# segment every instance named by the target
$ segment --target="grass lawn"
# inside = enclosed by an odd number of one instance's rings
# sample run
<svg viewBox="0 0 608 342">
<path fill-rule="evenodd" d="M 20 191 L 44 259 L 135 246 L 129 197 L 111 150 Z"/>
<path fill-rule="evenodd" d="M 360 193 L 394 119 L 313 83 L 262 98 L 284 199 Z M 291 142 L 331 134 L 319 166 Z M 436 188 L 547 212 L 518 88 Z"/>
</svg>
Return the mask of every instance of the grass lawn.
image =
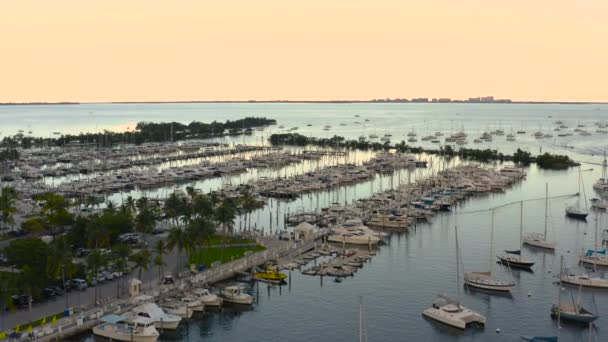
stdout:
<svg viewBox="0 0 608 342">
<path fill-rule="evenodd" d="M 225 242 L 227 244 L 241 244 L 253 243 L 257 242 L 253 239 L 249 239 L 233 237 L 226 237 L 225 240 L 220 236 L 215 236 L 205 242 L 210 245 L 217 245 L 222 244 Z"/>
<path fill-rule="evenodd" d="M 211 265 L 214 261 L 219 261 L 222 263 L 228 262 L 242 257 L 248 251 L 256 252 L 265 250 L 265 247 L 261 246 L 253 246 L 249 247 L 231 247 L 223 249 L 223 253 L 221 248 L 202 248 L 197 251 L 196 255 L 192 255 L 189 260 L 190 264 L 195 263 L 193 264 L 199 265 L 203 264 L 207 266 Z"/>
</svg>

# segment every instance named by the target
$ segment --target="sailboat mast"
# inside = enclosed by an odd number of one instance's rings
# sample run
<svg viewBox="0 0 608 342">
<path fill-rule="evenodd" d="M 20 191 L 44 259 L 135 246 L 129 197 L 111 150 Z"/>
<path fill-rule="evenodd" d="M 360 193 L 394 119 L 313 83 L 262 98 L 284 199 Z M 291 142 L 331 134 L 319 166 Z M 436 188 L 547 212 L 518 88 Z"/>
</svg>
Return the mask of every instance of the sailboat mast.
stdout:
<svg viewBox="0 0 608 342">
<path fill-rule="evenodd" d="M 490 265 L 490 273 L 493 274 L 494 272 L 494 262 L 493 264 L 494 257 L 493 259 L 494 251 L 494 209 L 492 209 L 491 214 L 491 232 L 490 251 L 489 257 Z"/>
<path fill-rule="evenodd" d="M 564 256 L 562 255 L 560 259 L 560 271 L 559 276 L 560 278 L 558 292 L 558 310 L 561 310 L 561 299 L 562 283 L 563 263 Z M 560 325 L 560 316 L 562 316 L 558 314 L 557 317 L 557 326 L 559 329 Z"/>
<path fill-rule="evenodd" d="M 523 199 L 520 203 L 520 245 L 519 243 L 520 254 L 521 256 L 521 252 L 523 243 L 522 239 L 523 231 Z"/>
<path fill-rule="evenodd" d="M 458 235 L 457 226 L 455 226 L 455 232 L 456 252 L 456 259 L 457 263 L 456 267 L 457 273 L 457 278 L 458 302 L 460 299 L 460 288 L 459 279 L 460 269 L 459 250 Z"/>
<path fill-rule="evenodd" d="M 595 236 L 594 249 L 594 253 L 595 255 L 598 251 L 598 214 L 596 214 L 595 217 Z M 597 270 L 596 265 L 597 267 L 597 263 L 595 259 L 593 263 L 594 268 L 594 272 L 598 271 Z"/>
<path fill-rule="evenodd" d="M 547 220 L 549 204 L 549 183 L 545 183 L 545 240 L 547 240 Z"/>
</svg>

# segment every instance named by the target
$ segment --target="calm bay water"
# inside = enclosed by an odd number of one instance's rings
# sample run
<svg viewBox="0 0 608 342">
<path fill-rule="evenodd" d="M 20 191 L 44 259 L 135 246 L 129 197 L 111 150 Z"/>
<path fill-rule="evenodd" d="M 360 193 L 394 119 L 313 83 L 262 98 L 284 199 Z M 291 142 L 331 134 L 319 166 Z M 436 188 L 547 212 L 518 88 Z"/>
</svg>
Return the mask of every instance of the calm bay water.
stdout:
<svg viewBox="0 0 608 342">
<path fill-rule="evenodd" d="M 407 140 L 407 133 L 414 130 L 420 137 L 441 131 L 447 134 L 463 130 L 469 134 L 469 147 L 491 148 L 510 153 L 518 147 L 536 154 L 540 149 L 565 152 L 588 156 L 602 153 L 608 146 L 604 135 L 595 133 L 594 121 L 608 122 L 608 105 L 510 104 L 436 104 L 390 103 L 323 104 L 318 103 L 167 103 L 163 104 L 103 104 L 0 106 L 0 136 L 17 134 L 18 130 L 30 131 L 37 136 L 52 136 L 52 132 L 70 133 L 89 132 L 99 132 L 105 130 L 124 130 L 128 127 L 133 128 L 139 121 L 174 121 L 188 123 L 194 120 L 205 122 L 231 120 L 242 118 L 246 116 L 263 116 L 276 119 L 279 123 L 265 132 L 263 137 L 238 137 L 226 140 L 239 143 L 246 139 L 252 142 L 260 142 L 270 134 L 281 131 L 277 126 L 286 126 L 282 131 L 294 127 L 299 127 L 298 132 L 307 136 L 330 137 L 336 134 L 352 138 L 374 133 L 380 136 L 388 133 L 393 135 L 392 142 Z M 506 142 L 504 137 L 496 137 L 493 142 L 473 145 L 472 141 L 484 132 L 501 128 L 507 133 L 526 129 L 527 135 L 517 135 L 517 142 Z M 563 121 L 571 131 L 580 123 L 594 135 L 590 136 L 557 137 L 554 121 Z M 554 138 L 536 140 L 531 134 L 536 131 L 552 134 Z M 325 125 L 333 126 L 329 131 L 322 130 Z M 431 146 L 430 142 L 419 142 L 424 146 Z"/>
<path fill-rule="evenodd" d="M 585 223 L 564 217 L 564 207 L 577 199 L 572 196 L 549 200 L 550 236 L 559 242 L 555 254 L 524 247 L 524 254 L 536 262 L 533 273 L 512 270 L 493 264 L 495 258 L 490 255 L 490 212 L 481 210 L 526 199 L 541 199 L 526 202 L 523 215 L 525 231 L 543 232 L 545 183 L 549 183 L 550 196 L 572 194 L 578 191 L 578 170 L 544 171 L 531 166 L 527 179 L 503 193 L 487 195 L 466 201 L 452 212 L 438 215 L 428 224 L 419 224 L 407 233 L 393 234 L 388 244 L 380 247 L 377 255 L 353 277 L 336 284 L 331 279 L 301 275 L 298 270 L 290 272 L 289 283 L 283 286 L 254 285 L 251 290 L 257 299 L 252 311 L 207 313 L 183 325 L 177 333 L 160 337 L 164 341 L 308 341 L 312 338 L 336 341 L 357 341 L 359 302 L 361 296 L 365 305 L 369 341 L 518 341 L 520 335 L 560 335 L 562 341 L 587 341 L 587 328 L 564 324 L 560 330 L 549 316 L 550 305 L 557 301 L 558 287 L 555 283 L 562 254 L 569 267 L 575 266 L 580 250 L 593 247 L 595 211 Z M 518 146 L 536 153 L 540 148 L 572 154 L 575 159 L 597 163 L 601 161 L 598 156 L 608 144 L 602 135 L 536 141 L 530 134 L 541 129 L 548 133 L 554 126 L 552 121 L 561 120 L 573 128 L 580 123 L 590 128 L 593 122 L 608 120 L 608 105 L 484 105 L 450 104 L 91 104 L 68 106 L 0 106 L 3 136 L 31 128 L 35 135 L 46 135 L 54 131 L 70 133 L 127 127 L 139 121 L 203 121 L 237 119 L 246 115 L 265 116 L 276 119 L 287 128 L 299 126 L 299 133 L 314 136 L 344 135 L 355 139 L 361 135 L 391 133 L 394 141 L 406 139 L 406 133 L 414 129 L 419 137 L 439 131 L 446 133 L 464 130 L 470 134 L 470 141 L 483 131 L 501 128 L 507 133 L 524 128 L 529 133 L 514 143 L 507 143 L 501 138 L 480 147 L 489 147 L 510 153 Z M 439 292 L 457 296 L 454 225 L 459 226 L 459 240 L 465 270 L 487 270 L 492 266 L 501 277 L 514 279 L 517 284 L 510 298 L 460 290 L 464 304 L 486 315 L 489 321 L 485 329 L 470 329 L 465 332 L 452 330 L 424 319 L 421 315 Z M 251 217 L 259 226 L 270 229 L 270 212 L 274 220 L 288 210 L 292 212 L 369 196 L 373 192 L 425 174 L 420 170 L 413 174 L 397 174 L 397 180 L 378 176 L 374 181 L 346 187 L 322 194 L 306 196 L 293 202 L 274 202 Z M 497 210 L 495 220 L 495 253 L 519 247 L 519 203 Z M 582 290 L 582 303 L 592 311 L 598 310 L 601 317 L 595 324 L 599 340 L 606 337 L 608 326 L 608 292 Z M 591 185 L 602 173 L 597 165 L 582 164 L 586 197 L 594 197 Z M 224 182 L 234 183 L 255 175 L 248 175 L 200 182 L 197 187 L 204 189 L 218 188 Z M 577 297 L 576 290 L 566 287 L 562 298 Z M 606 215 L 600 215 L 600 229 L 606 228 Z M 322 131 L 323 125 L 332 125 L 332 131 Z M 92 340 L 92 336 L 83 336 L 75 340 Z M 263 137 L 255 136 L 247 139 L 262 141 Z M 111 197 L 119 203 L 121 194 Z M 243 138 L 239 137 L 232 140 L 239 143 Z M 566 150 L 565 143 L 575 148 Z"/>
</svg>

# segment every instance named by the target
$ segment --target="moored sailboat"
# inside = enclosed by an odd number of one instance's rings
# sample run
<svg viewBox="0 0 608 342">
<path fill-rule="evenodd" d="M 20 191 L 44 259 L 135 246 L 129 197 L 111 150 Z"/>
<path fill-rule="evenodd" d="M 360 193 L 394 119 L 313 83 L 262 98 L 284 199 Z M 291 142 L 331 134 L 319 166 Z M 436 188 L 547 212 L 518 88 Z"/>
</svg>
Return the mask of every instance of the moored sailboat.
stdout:
<svg viewBox="0 0 608 342">
<path fill-rule="evenodd" d="M 548 184 L 546 184 L 545 208 L 544 227 L 544 234 L 534 233 L 528 233 L 523 236 L 523 243 L 527 245 L 552 250 L 554 250 L 556 246 L 555 242 L 547 239 L 548 214 Z"/>
<path fill-rule="evenodd" d="M 492 210 L 491 219 L 491 235 L 490 244 L 491 248 L 490 257 L 490 272 L 464 272 L 464 281 L 466 286 L 485 290 L 506 292 L 510 292 L 515 284 L 513 282 L 501 280 L 494 277 L 494 260 L 493 256 L 494 236 L 494 210 Z"/>
<path fill-rule="evenodd" d="M 562 285 L 562 280 L 561 275 L 563 271 L 563 255 L 560 262 L 560 279 L 558 293 L 558 303 L 552 305 L 551 310 L 551 315 L 559 320 L 563 319 L 578 322 L 585 323 L 589 323 L 594 321 L 600 317 L 583 308 L 580 304 L 580 285 L 579 288 L 579 297 L 577 302 L 572 301 L 572 304 L 566 303 L 562 303 L 561 297 Z"/>
<path fill-rule="evenodd" d="M 567 216 L 573 218 L 582 220 L 586 220 L 587 215 L 588 217 L 588 212 L 587 208 L 582 208 L 580 203 L 581 187 L 582 180 L 580 166 L 579 167 L 579 179 L 578 184 L 579 188 L 578 195 L 577 193 L 578 199 L 576 205 L 568 206 L 565 210 Z M 585 206 L 587 206 L 586 200 L 584 200 Z M 583 189 L 583 196 L 584 194 L 584 187 Z"/>
<path fill-rule="evenodd" d="M 526 269 L 530 269 L 534 264 L 534 262 L 530 261 L 525 257 L 521 254 L 523 241 L 523 200 L 520 203 L 520 229 L 519 238 L 520 236 L 519 250 L 515 251 L 505 251 L 505 253 L 497 256 L 501 263 L 509 267 L 513 267 Z"/>
</svg>

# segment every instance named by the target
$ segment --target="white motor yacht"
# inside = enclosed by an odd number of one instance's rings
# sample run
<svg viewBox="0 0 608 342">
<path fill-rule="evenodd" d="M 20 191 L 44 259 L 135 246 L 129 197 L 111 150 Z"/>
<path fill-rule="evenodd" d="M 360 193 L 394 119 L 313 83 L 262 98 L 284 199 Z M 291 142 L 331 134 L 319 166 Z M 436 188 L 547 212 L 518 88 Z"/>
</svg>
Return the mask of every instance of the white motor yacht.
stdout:
<svg viewBox="0 0 608 342">
<path fill-rule="evenodd" d="M 153 320 L 156 328 L 161 329 L 175 330 L 178 326 L 182 319 L 180 316 L 166 313 L 157 304 L 153 303 L 143 303 L 133 308 L 131 311 L 135 317 L 140 317 L 149 318 Z"/>
<path fill-rule="evenodd" d="M 179 316 L 182 318 L 191 318 L 194 312 L 193 310 L 189 309 L 189 307 L 185 304 L 180 301 L 174 300 L 165 301 L 160 303 L 160 307 L 166 312 L 170 314 Z"/>
<path fill-rule="evenodd" d="M 234 304 L 247 305 L 253 305 L 253 297 L 250 295 L 244 292 L 242 287 L 238 286 L 228 286 L 224 288 L 224 289 L 221 295 L 224 301 Z"/>
<path fill-rule="evenodd" d="M 217 307 L 221 306 L 222 302 L 222 298 L 210 292 L 208 289 L 204 288 L 197 288 L 192 291 L 193 295 L 197 298 L 206 306 L 212 306 Z"/>
<path fill-rule="evenodd" d="M 156 342 L 159 337 L 159 333 L 155 327 L 155 323 L 153 319 L 141 317 L 138 317 L 132 320 L 125 318 L 127 317 L 116 315 L 109 315 L 101 318 L 102 323 L 96 326 L 92 330 L 94 335 L 116 341 L 137 342 Z"/>
<path fill-rule="evenodd" d="M 191 310 L 195 312 L 202 312 L 204 309 L 204 304 L 197 298 L 193 296 L 185 296 L 181 298 L 181 302 L 185 304 Z"/>
</svg>

